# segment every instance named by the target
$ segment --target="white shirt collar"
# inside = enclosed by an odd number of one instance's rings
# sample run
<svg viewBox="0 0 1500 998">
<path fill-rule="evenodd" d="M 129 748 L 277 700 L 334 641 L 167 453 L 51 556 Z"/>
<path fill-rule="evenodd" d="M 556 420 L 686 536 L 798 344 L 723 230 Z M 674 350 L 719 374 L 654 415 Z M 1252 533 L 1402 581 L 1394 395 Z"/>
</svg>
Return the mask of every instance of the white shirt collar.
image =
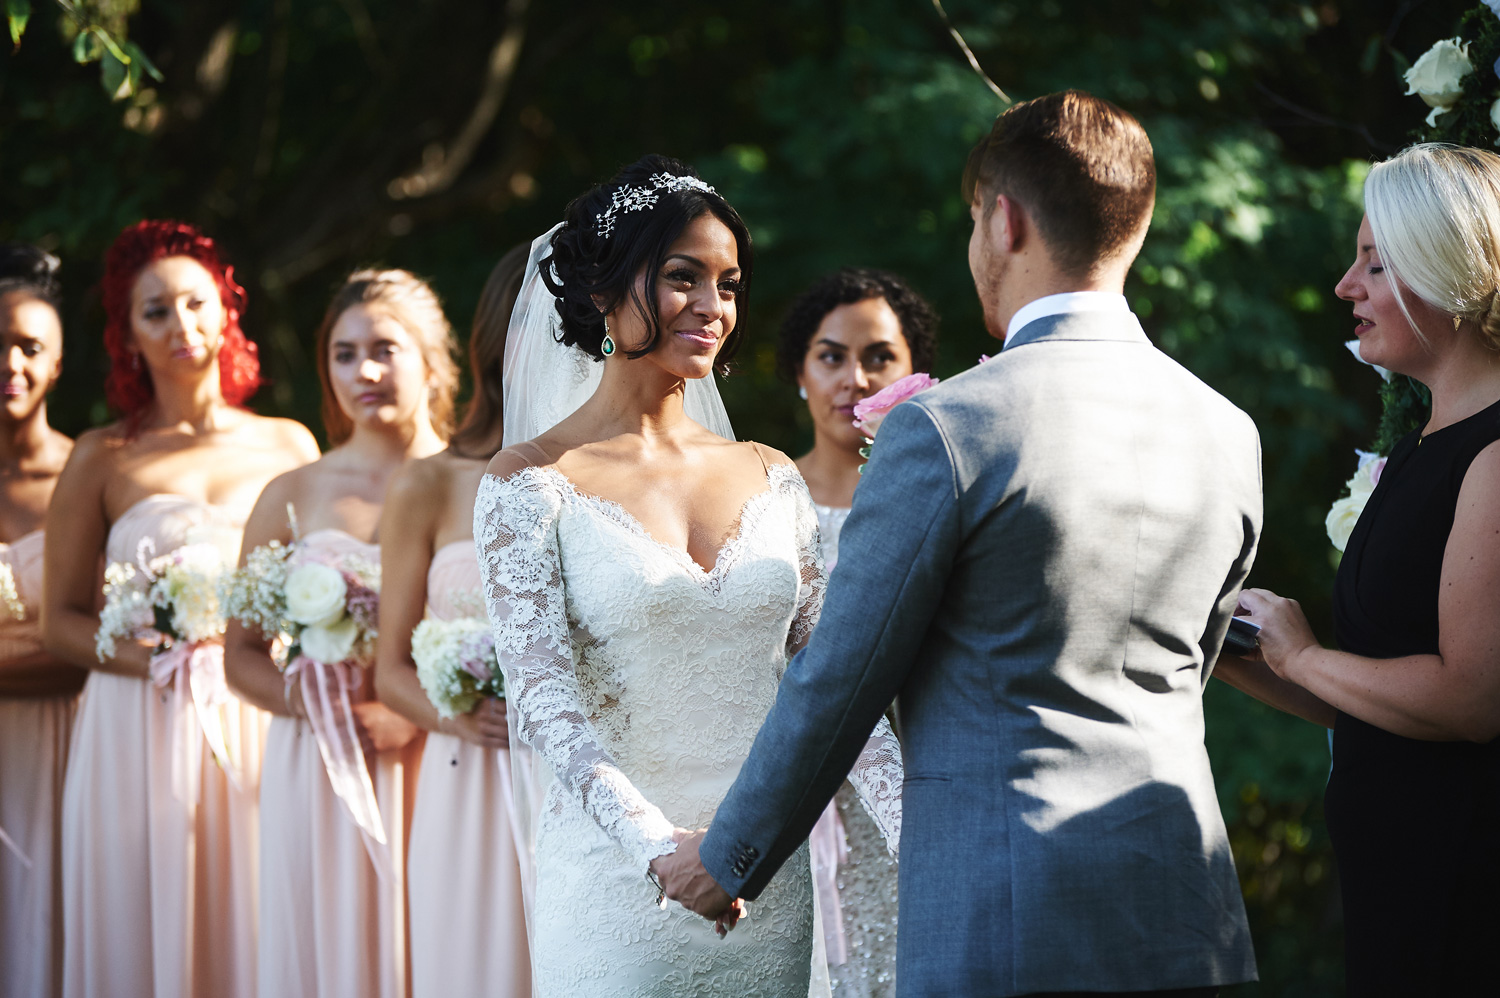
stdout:
<svg viewBox="0 0 1500 998">
<path fill-rule="evenodd" d="M 1031 301 L 1016 311 L 1007 328 L 1004 342 L 1008 344 L 1013 336 L 1029 323 L 1048 316 L 1084 312 L 1103 312 L 1123 315 L 1132 314 L 1124 294 L 1098 291 L 1081 291 L 1049 295 Z"/>
</svg>

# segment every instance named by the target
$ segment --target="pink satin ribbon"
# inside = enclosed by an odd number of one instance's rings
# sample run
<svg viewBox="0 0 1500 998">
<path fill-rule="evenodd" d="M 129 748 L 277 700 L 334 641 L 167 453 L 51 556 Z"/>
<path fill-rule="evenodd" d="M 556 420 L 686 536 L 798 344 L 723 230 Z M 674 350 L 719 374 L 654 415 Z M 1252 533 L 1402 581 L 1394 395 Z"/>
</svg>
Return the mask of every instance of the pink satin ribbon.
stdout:
<svg viewBox="0 0 1500 998">
<path fill-rule="evenodd" d="M 844 965 L 848 958 L 847 941 L 842 918 L 840 896 L 837 881 L 837 869 L 848 859 L 848 848 L 845 829 L 835 801 L 830 801 L 826 810 L 816 823 L 809 840 L 814 888 L 818 896 L 827 960 L 830 966 Z"/>
<path fill-rule="evenodd" d="M 170 686 L 173 692 L 170 750 L 172 761 L 171 777 L 174 796 L 180 801 L 196 804 L 199 798 L 201 755 L 200 734 L 235 788 L 242 789 L 237 768 L 229 756 L 220 707 L 235 700 L 225 681 L 223 645 L 217 642 L 178 642 L 150 657 L 150 678 L 155 686 L 164 689 Z"/>
<path fill-rule="evenodd" d="M 332 788 L 360 830 L 366 849 L 379 877 L 389 883 L 393 875 L 389 847 L 372 781 L 354 721 L 350 692 L 361 686 L 362 670 L 352 663 L 326 664 L 300 655 L 288 665 L 285 675 L 287 684 L 300 680 L 304 707 L 318 744 Z"/>
</svg>

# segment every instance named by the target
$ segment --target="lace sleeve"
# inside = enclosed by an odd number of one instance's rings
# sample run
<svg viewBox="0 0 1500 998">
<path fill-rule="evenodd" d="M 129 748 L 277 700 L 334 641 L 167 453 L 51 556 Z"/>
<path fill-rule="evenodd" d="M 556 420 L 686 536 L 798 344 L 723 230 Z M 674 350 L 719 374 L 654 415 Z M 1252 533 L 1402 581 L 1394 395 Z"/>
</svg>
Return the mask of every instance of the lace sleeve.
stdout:
<svg viewBox="0 0 1500 998">
<path fill-rule="evenodd" d="M 544 758 L 558 780 L 578 799 L 584 809 L 644 870 L 652 859 L 675 851 L 673 825 L 658 808 L 645 799 L 602 747 L 581 703 L 569 633 L 556 530 L 562 500 L 556 489 L 526 469 L 504 480 L 486 474 L 476 495 L 474 535 L 497 656 L 522 740 Z"/>
<path fill-rule="evenodd" d="M 902 817 L 903 762 L 900 745 L 887 719 L 882 716 L 847 778 L 858 794 L 862 804 L 880 829 L 891 856 L 898 856 Z"/>
<path fill-rule="evenodd" d="M 796 612 L 787 639 L 787 652 L 789 657 L 805 646 L 820 616 L 827 583 L 825 568 L 822 557 L 817 514 L 805 484 L 792 466 L 788 465 L 792 469 L 795 482 L 796 508 L 796 532 L 800 577 Z"/>
</svg>

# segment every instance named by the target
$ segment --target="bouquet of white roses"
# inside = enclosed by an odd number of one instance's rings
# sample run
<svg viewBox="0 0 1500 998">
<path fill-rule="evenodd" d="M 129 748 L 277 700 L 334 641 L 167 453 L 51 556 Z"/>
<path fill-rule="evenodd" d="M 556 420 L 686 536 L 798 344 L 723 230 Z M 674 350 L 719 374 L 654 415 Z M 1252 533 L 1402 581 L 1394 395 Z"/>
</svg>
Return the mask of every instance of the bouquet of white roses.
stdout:
<svg viewBox="0 0 1500 998">
<path fill-rule="evenodd" d="M 350 661 L 366 665 L 373 659 L 378 617 L 379 566 L 358 558 L 346 558 L 337 566 L 315 562 L 287 563 L 292 549 L 275 541 L 252 551 L 227 588 L 228 614 L 257 629 L 268 638 L 279 639 L 278 665 L 285 671 L 299 656 L 330 665 Z"/>
<path fill-rule="evenodd" d="M 119 640 L 154 633 L 160 636 L 160 651 L 177 642 L 200 644 L 223 636 L 226 618 L 220 598 L 221 580 L 237 557 L 239 533 L 228 529 L 205 527 L 189 529 L 185 544 L 162 556 L 146 557 L 153 545 L 144 541 L 139 560 L 145 564 L 144 570 L 129 562 L 117 562 L 105 567 L 105 600 L 96 637 L 96 652 L 101 662 L 114 654 Z"/>
<path fill-rule="evenodd" d="M 484 697 L 504 697 L 504 684 L 497 660 L 493 636 L 487 621 L 477 618 L 467 617 L 449 620 L 426 619 L 419 623 L 412 634 L 412 656 L 417 668 L 419 682 L 441 717 L 448 718 L 467 713 Z"/>
</svg>

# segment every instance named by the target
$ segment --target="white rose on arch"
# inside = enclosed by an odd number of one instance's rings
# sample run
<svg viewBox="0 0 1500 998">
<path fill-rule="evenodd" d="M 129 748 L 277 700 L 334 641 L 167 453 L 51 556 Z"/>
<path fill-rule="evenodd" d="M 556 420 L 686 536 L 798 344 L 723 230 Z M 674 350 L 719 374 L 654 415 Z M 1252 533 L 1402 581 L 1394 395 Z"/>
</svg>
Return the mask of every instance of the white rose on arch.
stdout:
<svg viewBox="0 0 1500 998">
<path fill-rule="evenodd" d="M 1435 125 L 1437 117 L 1450 109 L 1461 96 L 1463 79 L 1475 70 L 1468 56 L 1468 44 L 1457 37 L 1438 41 L 1411 66 L 1404 77 L 1409 87 L 1407 95 L 1417 94 L 1433 109 L 1426 120 L 1429 126 Z"/>
<path fill-rule="evenodd" d="M 1342 553 L 1346 548 L 1353 530 L 1369 498 L 1368 494 L 1355 494 L 1341 499 L 1334 503 L 1325 520 L 1325 527 L 1329 538 L 1335 549 Z"/>
<path fill-rule="evenodd" d="M 359 635 L 359 626 L 353 619 L 347 617 L 334 623 L 309 626 L 300 634 L 299 643 L 302 654 L 309 659 L 328 665 L 337 664 L 349 659 Z"/>
<path fill-rule="evenodd" d="M 298 566 L 288 573 L 286 580 L 286 595 L 287 615 L 294 622 L 308 626 L 333 624 L 344 615 L 347 592 L 347 584 L 342 574 L 332 567 L 315 563 Z"/>
</svg>

